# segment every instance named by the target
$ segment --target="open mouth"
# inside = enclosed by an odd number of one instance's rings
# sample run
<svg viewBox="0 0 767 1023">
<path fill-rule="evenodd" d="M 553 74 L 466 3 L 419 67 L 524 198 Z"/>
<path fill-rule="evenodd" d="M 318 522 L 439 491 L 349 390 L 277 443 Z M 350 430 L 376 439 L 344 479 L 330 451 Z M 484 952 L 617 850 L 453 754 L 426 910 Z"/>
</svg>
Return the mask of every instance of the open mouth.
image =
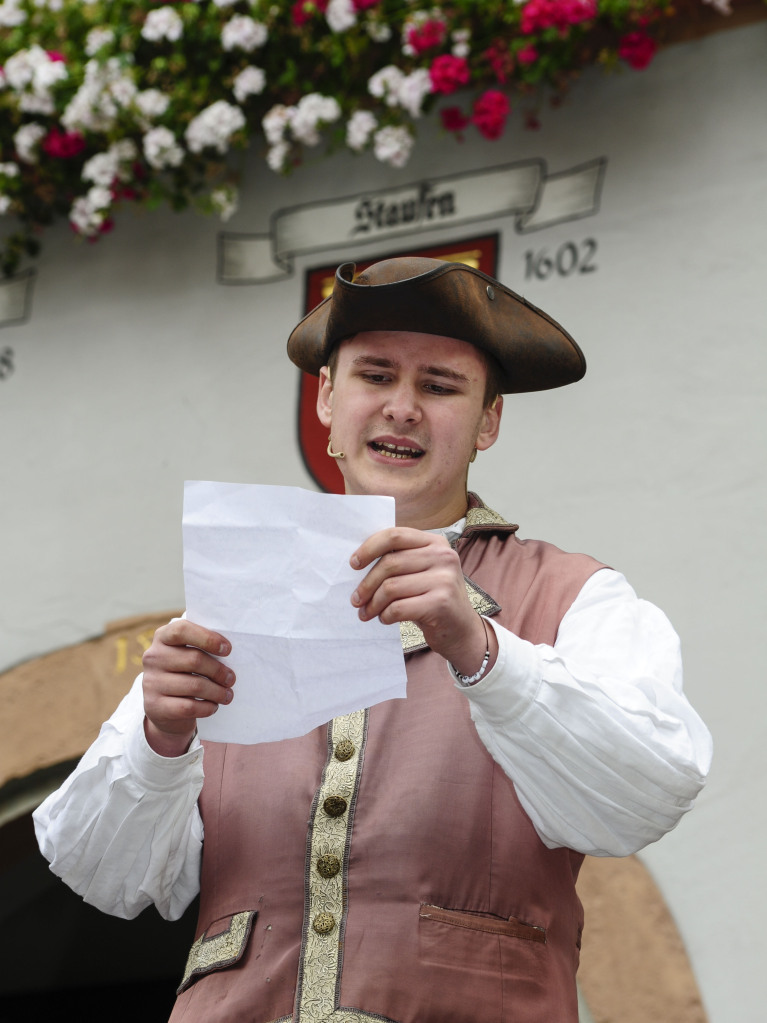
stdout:
<svg viewBox="0 0 767 1023">
<path fill-rule="evenodd" d="M 425 453 L 422 449 L 408 446 L 401 446 L 386 442 L 377 442 L 373 441 L 369 446 L 378 453 L 391 458 L 398 459 L 410 459 L 422 457 Z"/>
</svg>

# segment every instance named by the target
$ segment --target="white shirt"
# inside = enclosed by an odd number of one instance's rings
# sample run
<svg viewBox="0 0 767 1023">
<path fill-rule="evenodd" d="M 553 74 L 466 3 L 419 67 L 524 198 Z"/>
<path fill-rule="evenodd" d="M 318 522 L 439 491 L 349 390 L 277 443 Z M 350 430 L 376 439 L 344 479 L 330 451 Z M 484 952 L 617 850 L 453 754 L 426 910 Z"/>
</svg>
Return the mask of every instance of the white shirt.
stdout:
<svg viewBox="0 0 767 1023">
<path fill-rule="evenodd" d="M 679 640 L 662 611 L 637 597 L 622 575 L 604 568 L 591 576 L 562 620 L 554 646 L 532 645 L 487 618 L 500 643 L 496 663 L 477 684 L 459 689 L 469 701 L 471 716 L 486 748 L 513 781 L 519 798 L 544 843 L 549 847 L 566 846 L 591 855 L 627 855 L 660 838 L 689 810 L 706 777 L 712 754 L 711 735 L 683 695 Z M 152 902 L 166 919 L 177 919 L 198 892 L 203 829 L 196 802 L 203 782 L 202 750 L 198 741 L 180 758 L 163 758 L 150 749 L 144 735 L 141 675 L 71 775 L 33 814 L 39 844 L 53 871 L 88 902 L 120 917 L 131 918 Z"/>
</svg>

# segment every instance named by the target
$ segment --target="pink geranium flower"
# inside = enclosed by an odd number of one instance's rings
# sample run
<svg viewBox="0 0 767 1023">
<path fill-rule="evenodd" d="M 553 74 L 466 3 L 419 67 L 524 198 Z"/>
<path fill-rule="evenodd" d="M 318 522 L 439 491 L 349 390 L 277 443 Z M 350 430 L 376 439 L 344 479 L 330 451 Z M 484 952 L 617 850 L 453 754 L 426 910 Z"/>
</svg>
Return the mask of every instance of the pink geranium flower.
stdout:
<svg viewBox="0 0 767 1023">
<path fill-rule="evenodd" d="M 141 193 L 132 187 L 128 186 L 123 186 L 118 184 L 118 185 L 112 187 L 112 193 L 114 201 L 136 201 L 143 197 Z"/>
<path fill-rule="evenodd" d="M 294 25 L 300 26 L 308 22 L 318 13 L 324 13 L 328 5 L 329 0 L 298 0 L 291 6 L 291 16 Z"/>
<path fill-rule="evenodd" d="M 623 36 L 619 43 L 618 54 L 620 58 L 624 60 L 635 70 L 641 70 L 647 67 L 654 57 L 657 47 L 655 40 L 644 32 L 636 31 Z"/>
<path fill-rule="evenodd" d="M 455 106 L 444 108 L 440 111 L 440 116 L 443 128 L 448 131 L 455 132 L 460 132 L 468 126 L 469 122 L 469 118 L 465 116 L 459 107 Z"/>
<path fill-rule="evenodd" d="M 447 94 L 452 93 L 469 82 L 470 74 L 468 62 L 465 58 L 448 55 L 442 55 L 435 58 L 429 70 L 432 86 L 432 91 Z"/>
<path fill-rule="evenodd" d="M 539 55 L 537 50 L 532 45 L 528 45 L 517 52 L 517 59 L 519 63 L 526 65 L 532 64 L 537 60 Z"/>
<path fill-rule="evenodd" d="M 490 48 L 485 51 L 483 55 L 488 62 L 499 83 L 504 84 L 511 76 L 514 69 L 514 58 L 510 52 L 507 43 L 501 39 L 497 39 Z"/>
<path fill-rule="evenodd" d="M 82 135 L 78 132 L 62 132 L 54 127 L 50 131 L 41 144 L 41 148 L 51 157 L 62 159 L 69 159 L 75 157 L 84 149 L 86 144 Z"/>
<path fill-rule="evenodd" d="M 488 90 L 476 100 L 473 110 L 472 121 L 484 137 L 493 140 L 499 138 L 504 130 L 506 120 L 510 110 L 510 105 L 507 95 L 497 90 Z"/>
<path fill-rule="evenodd" d="M 532 34 L 555 26 L 564 35 L 570 26 L 597 17 L 597 0 L 530 0 L 523 8 L 521 18 L 521 31 L 525 34 Z"/>
<path fill-rule="evenodd" d="M 444 22 L 438 19 L 429 19 L 419 26 L 410 28 L 407 34 L 407 41 L 413 49 L 419 55 L 442 44 L 446 34 L 447 28 Z"/>
</svg>

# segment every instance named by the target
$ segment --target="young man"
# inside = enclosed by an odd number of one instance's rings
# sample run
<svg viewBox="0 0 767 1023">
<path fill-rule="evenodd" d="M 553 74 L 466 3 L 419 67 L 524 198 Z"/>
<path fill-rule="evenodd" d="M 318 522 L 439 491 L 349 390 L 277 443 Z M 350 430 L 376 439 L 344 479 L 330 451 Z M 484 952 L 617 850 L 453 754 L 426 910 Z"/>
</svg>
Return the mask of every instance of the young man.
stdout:
<svg viewBox="0 0 767 1023">
<path fill-rule="evenodd" d="M 173 1019 L 189 1021 L 335 1021 L 576 1023 L 575 981 L 583 917 L 574 887 L 583 854 L 625 855 L 662 836 L 694 802 L 710 761 L 710 736 L 682 694 L 678 641 L 662 612 L 637 598 L 622 576 L 584 555 L 570 555 L 539 541 L 518 541 L 513 527 L 466 490 L 469 462 L 498 439 L 504 393 L 558 386 L 581 378 L 586 367 L 579 349 L 562 328 L 508 289 L 469 267 L 424 259 L 394 259 L 373 265 L 354 282 L 352 264 L 339 268 L 333 295 L 300 323 L 288 342 L 292 360 L 320 377 L 318 412 L 349 493 L 394 495 L 398 525 L 370 536 L 351 557 L 360 582 L 350 597 L 361 618 L 400 623 L 408 670 L 408 698 L 345 715 L 301 738 L 249 747 L 205 743 L 204 764 L 195 722 L 236 697 L 235 678 L 216 657 L 230 651 L 228 639 L 183 619 L 158 630 L 144 661 L 143 692 L 135 685 L 69 781 L 37 811 L 38 838 L 53 868 L 89 902 L 128 917 L 153 901 L 168 918 L 177 916 L 200 889 L 200 919 Z"/>
</svg>

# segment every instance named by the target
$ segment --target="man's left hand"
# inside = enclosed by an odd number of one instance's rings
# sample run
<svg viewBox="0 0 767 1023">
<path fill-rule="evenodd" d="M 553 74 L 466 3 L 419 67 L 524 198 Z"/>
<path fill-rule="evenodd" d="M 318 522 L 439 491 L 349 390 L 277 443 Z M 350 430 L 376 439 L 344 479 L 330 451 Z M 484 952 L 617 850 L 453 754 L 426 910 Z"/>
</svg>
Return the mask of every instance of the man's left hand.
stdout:
<svg viewBox="0 0 767 1023">
<path fill-rule="evenodd" d="M 410 620 L 419 626 L 429 647 L 449 661 L 458 672 L 467 675 L 475 673 L 482 663 L 489 640 L 491 666 L 497 655 L 497 642 L 492 628 L 487 629 L 469 601 L 459 558 L 443 536 L 407 527 L 394 527 L 372 534 L 350 558 L 351 567 L 362 570 L 375 562 L 350 598 L 363 621 L 377 617 L 384 624 Z"/>
</svg>

